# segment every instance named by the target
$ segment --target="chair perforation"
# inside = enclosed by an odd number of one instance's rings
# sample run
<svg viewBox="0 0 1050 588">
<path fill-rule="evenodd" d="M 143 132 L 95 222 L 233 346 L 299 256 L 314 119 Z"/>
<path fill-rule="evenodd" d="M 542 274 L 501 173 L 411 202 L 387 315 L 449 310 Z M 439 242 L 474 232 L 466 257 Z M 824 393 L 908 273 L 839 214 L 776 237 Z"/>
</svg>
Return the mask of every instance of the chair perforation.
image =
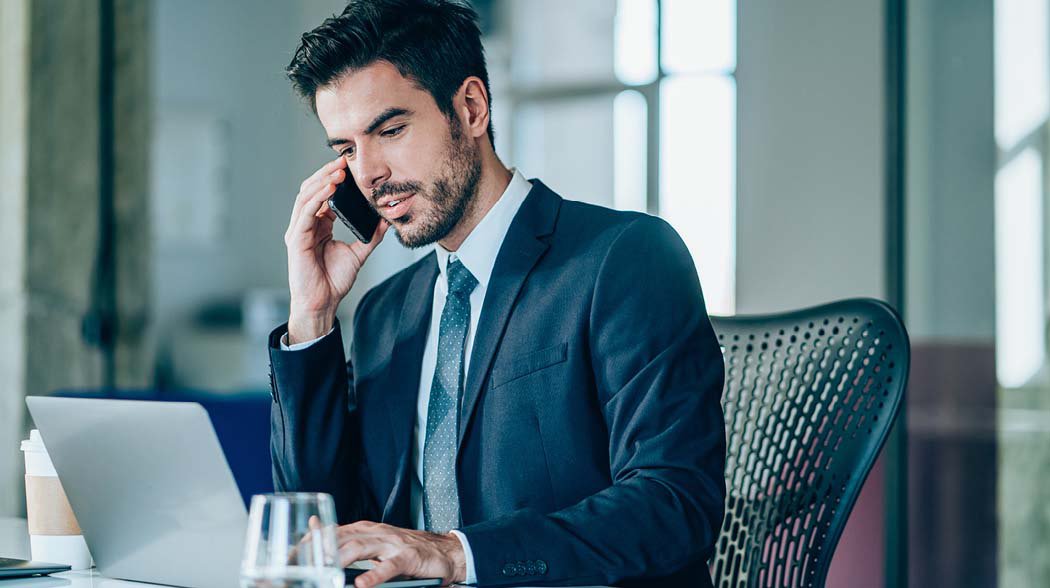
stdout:
<svg viewBox="0 0 1050 588">
<path fill-rule="evenodd" d="M 861 483 L 897 409 L 907 370 L 907 354 L 892 353 L 894 347 L 907 350 L 907 339 L 897 317 L 882 304 L 871 300 L 850 300 L 787 314 L 762 317 L 717 317 L 712 319 L 719 340 L 721 345 L 727 371 L 723 398 L 727 445 L 726 481 L 727 485 L 726 514 L 711 569 L 716 586 L 722 588 L 752 586 L 782 587 L 822 586 L 834 547 Z"/>
</svg>

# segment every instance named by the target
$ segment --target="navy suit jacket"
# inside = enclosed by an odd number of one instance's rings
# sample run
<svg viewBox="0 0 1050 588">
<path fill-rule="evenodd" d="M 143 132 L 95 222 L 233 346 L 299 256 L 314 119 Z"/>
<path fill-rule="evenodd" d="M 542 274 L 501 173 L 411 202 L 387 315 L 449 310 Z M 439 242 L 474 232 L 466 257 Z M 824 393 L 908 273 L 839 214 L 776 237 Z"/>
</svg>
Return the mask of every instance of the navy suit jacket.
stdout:
<svg viewBox="0 0 1050 588">
<path fill-rule="evenodd" d="M 720 399 L 724 380 L 723 358 L 705 309 L 695 267 L 682 240 L 668 224 L 655 217 L 564 200 L 535 179 L 532 189 L 514 218 L 497 257 L 478 324 L 462 400 L 456 469 L 463 531 L 472 547 L 478 581 L 481 585 L 606 584 L 675 588 L 711 586 L 707 565 L 723 518 L 725 435 Z M 433 252 L 367 292 L 355 315 L 350 360 L 346 361 L 339 329 L 304 351 L 281 351 L 279 341 L 287 326 L 277 328 L 269 341 L 274 395 L 271 448 L 277 489 L 328 492 L 334 496 L 341 524 L 365 518 L 411 529 L 410 504 L 413 440 L 421 366 L 438 266 Z"/>
</svg>

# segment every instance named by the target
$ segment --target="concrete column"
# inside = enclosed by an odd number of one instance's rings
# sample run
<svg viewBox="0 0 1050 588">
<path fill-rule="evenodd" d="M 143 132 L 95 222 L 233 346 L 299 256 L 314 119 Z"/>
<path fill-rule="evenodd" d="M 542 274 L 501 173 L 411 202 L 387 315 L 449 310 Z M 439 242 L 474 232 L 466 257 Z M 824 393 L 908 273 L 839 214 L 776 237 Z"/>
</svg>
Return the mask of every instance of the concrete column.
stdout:
<svg viewBox="0 0 1050 588">
<path fill-rule="evenodd" d="M 11 491 L 21 478 L 17 476 L 19 461 L 17 444 L 22 428 L 26 362 L 24 340 L 26 305 L 25 280 L 27 163 L 28 25 L 28 0 L 11 0 L 0 3 L 0 324 L 4 334 L 0 338 L 0 517 L 18 512 L 20 493 Z"/>
<path fill-rule="evenodd" d="M 26 377 L 24 394 L 44 394 L 60 388 L 94 386 L 101 384 L 101 354 L 84 343 L 81 336 L 81 321 L 89 309 L 98 237 L 99 175 L 99 3 L 87 1 L 34 0 L 29 3 L 29 40 L 27 154 L 25 293 L 28 303 L 23 336 L 26 354 Z"/>
<path fill-rule="evenodd" d="M 150 142 L 154 103 L 151 80 L 152 44 L 150 40 L 150 26 L 153 3 L 140 0 L 114 0 L 115 59 L 114 134 L 115 175 L 114 180 L 114 224 L 116 251 L 115 285 L 118 322 L 116 326 L 115 372 L 116 386 L 124 388 L 143 388 L 151 385 L 154 353 L 153 337 L 149 322 L 150 310 L 152 244 L 149 207 L 150 167 Z"/>
<path fill-rule="evenodd" d="M 0 3 L 0 138 L 0 262 L 0 324 L 5 335 L 0 338 L 0 516 L 22 513 L 22 464 L 16 443 L 28 427 L 23 397 L 66 388 L 90 388 L 102 385 L 103 353 L 83 341 L 81 324 L 90 309 L 98 264 L 100 192 L 104 171 L 100 158 L 100 34 L 101 3 L 96 0 L 6 0 Z M 148 85 L 146 48 L 149 3 L 120 0 L 114 5 L 115 75 L 114 194 L 113 232 L 118 316 L 125 306 L 131 318 L 145 317 L 148 294 L 148 215 L 144 212 L 148 174 Z M 144 319 L 118 332 L 116 383 L 144 383 L 148 363 L 142 354 Z"/>
</svg>

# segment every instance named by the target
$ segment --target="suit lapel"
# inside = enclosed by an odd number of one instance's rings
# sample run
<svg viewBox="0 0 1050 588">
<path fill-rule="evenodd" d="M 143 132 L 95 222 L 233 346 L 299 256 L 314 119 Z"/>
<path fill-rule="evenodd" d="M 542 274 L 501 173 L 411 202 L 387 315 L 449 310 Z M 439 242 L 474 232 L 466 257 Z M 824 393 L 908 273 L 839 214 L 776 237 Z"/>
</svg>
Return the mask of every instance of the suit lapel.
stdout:
<svg viewBox="0 0 1050 588">
<path fill-rule="evenodd" d="M 383 395 L 387 403 L 387 411 L 396 451 L 397 469 L 392 489 L 383 508 L 383 520 L 395 524 L 411 526 L 409 510 L 409 490 L 411 486 L 411 450 L 421 372 L 421 362 L 408 358 L 422 358 L 431 317 L 434 285 L 438 271 L 435 254 L 431 253 L 424 260 L 412 278 L 403 303 L 398 324 L 396 339 L 392 348 L 386 375 L 383 380 L 385 389 Z"/>
<path fill-rule="evenodd" d="M 486 293 L 474 341 L 460 416 L 458 442 L 461 446 L 491 366 L 492 361 L 519 293 L 528 276 L 549 246 L 543 238 L 553 231 L 561 199 L 538 180 L 533 180 L 533 186 L 511 224 L 496 259 Z"/>
</svg>

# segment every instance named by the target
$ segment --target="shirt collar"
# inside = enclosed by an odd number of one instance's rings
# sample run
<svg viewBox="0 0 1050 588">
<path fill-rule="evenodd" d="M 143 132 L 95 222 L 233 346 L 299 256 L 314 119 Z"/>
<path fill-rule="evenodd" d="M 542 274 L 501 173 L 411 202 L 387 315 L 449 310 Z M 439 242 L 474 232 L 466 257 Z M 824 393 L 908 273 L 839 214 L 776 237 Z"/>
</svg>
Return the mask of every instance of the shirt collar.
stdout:
<svg viewBox="0 0 1050 588">
<path fill-rule="evenodd" d="M 450 252 L 439 244 L 435 248 L 440 274 L 440 278 L 443 282 L 447 280 L 446 269 L 450 256 L 455 255 L 478 281 L 480 288 L 486 288 L 492 273 L 497 255 L 507 232 L 518 210 L 532 188 L 531 184 L 517 169 L 511 168 L 512 176 L 506 189 L 499 199 L 466 238 L 456 252 Z"/>
</svg>

